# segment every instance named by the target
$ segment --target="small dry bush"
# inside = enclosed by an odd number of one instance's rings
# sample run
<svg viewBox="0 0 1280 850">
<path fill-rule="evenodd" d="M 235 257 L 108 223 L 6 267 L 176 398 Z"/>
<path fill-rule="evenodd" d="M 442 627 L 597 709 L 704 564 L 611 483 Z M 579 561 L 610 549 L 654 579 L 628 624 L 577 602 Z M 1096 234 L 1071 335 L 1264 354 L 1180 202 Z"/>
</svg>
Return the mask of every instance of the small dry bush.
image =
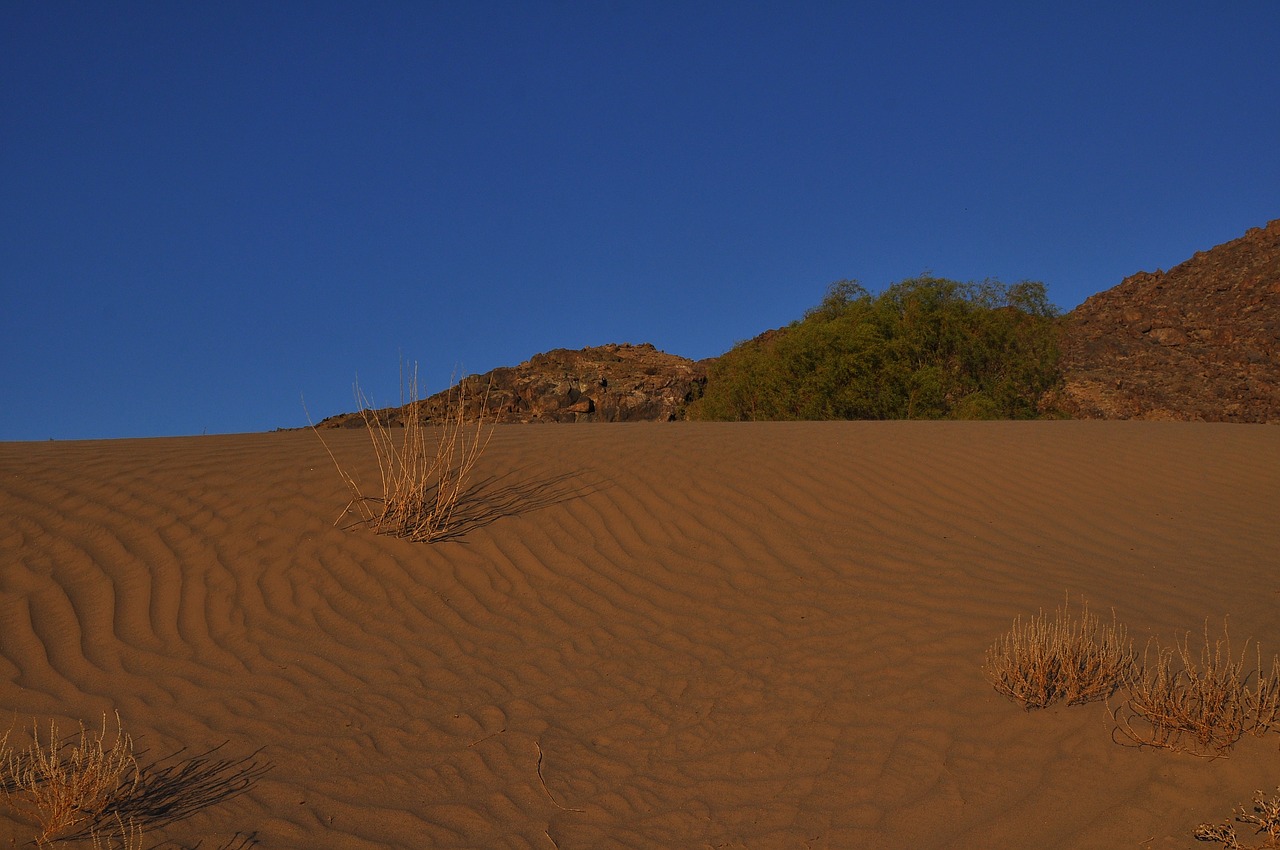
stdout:
<svg viewBox="0 0 1280 850">
<path fill-rule="evenodd" d="M 1197 656 L 1191 649 L 1189 634 L 1172 648 L 1161 647 L 1158 642 L 1148 645 L 1141 673 L 1129 686 L 1129 698 L 1112 712 L 1118 732 L 1132 744 L 1152 746 L 1207 756 L 1224 755 L 1246 731 L 1260 736 L 1276 723 L 1280 707 L 1280 659 L 1274 660 L 1269 674 L 1263 671 L 1260 652 L 1255 645 L 1257 663 L 1251 672 L 1247 667 L 1248 640 L 1238 659 L 1233 653 L 1225 625 L 1223 636 L 1211 643 L 1206 623 L 1203 643 Z"/>
<path fill-rule="evenodd" d="M 95 850 L 142 850 L 144 830 L 176 821 L 249 790 L 272 766 L 258 759 L 258 753 L 232 760 L 210 757 L 220 747 L 195 757 L 179 758 L 180 753 L 157 761 L 140 762 L 117 714 L 114 730 L 109 732 L 106 714 L 100 730 L 90 732 L 81 722 L 78 736 L 61 737 L 56 723 L 51 721 L 44 737 L 39 723 L 33 723 L 31 743 L 23 749 L 10 747 L 11 731 L 0 735 L 0 786 L 10 807 L 39 824 L 34 843 L 43 848 L 62 841 L 90 841 Z M 251 845 L 246 842 L 236 846 L 243 850 Z"/>
<path fill-rule="evenodd" d="M 1235 812 L 1235 820 L 1255 827 L 1254 836 L 1262 836 L 1262 843 L 1245 845 L 1241 843 L 1234 826 L 1229 822 L 1218 824 L 1201 824 L 1195 829 L 1193 834 L 1196 839 L 1203 841 L 1217 841 L 1230 850 L 1270 850 L 1270 848 L 1280 848 L 1280 796 L 1267 799 L 1262 791 L 1256 791 L 1252 808 L 1238 807 Z"/>
<path fill-rule="evenodd" d="M 428 416 L 425 403 L 419 400 L 416 367 L 408 380 L 409 404 L 403 408 L 403 428 L 392 427 L 387 416 L 376 411 L 356 386 L 356 397 L 378 461 L 382 487 L 382 497 L 365 496 L 356 479 L 328 452 L 353 497 L 341 516 L 354 509 L 369 528 L 376 532 L 419 542 L 433 542 L 453 536 L 458 531 L 455 521 L 460 503 L 465 499 L 469 479 L 493 432 L 494 421 L 485 414 L 488 392 L 477 395 L 468 381 L 461 381 L 446 395 L 442 414 L 433 423 Z M 472 407 L 478 412 L 472 419 Z"/>
<path fill-rule="evenodd" d="M 1135 655 L 1125 627 L 1116 621 L 1114 611 L 1110 625 L 1105 625 L 1082 603 L 1079 617 L 1073 615 L 1068 600 L 1055 610 L 1052 620 L 1043 611 L 1027 620 L 1015 619 L 1012 628 L 987 651 L 984 672 L 997 691 L 1018 700 L 1027 710 L 1049 706 L 1059 700 L 1077 704 L 1105 698 L 1133 677 Z"/>
<path fill-rule="evenodd" d="M 117 714 L 115 731 L 108 744 L 107 718 L 104 714 L 101 730 L 91 733 L 81 723 L 78 739 L 61 739 L 55 722 L 50 721 L 47 737 L 42 740 L 39 727 L 33 725 L 32 743 L 25 750 L 8 749 L 8 733 L 3 737 L 4 775 L 5 792 L 12 806 L 41 824 L 36 841 L 41 847 L 100 820 L 114 802 L 128 796 L 139 783 L 139 771 L 131 739 L 122 729 Z"/>
</svg>

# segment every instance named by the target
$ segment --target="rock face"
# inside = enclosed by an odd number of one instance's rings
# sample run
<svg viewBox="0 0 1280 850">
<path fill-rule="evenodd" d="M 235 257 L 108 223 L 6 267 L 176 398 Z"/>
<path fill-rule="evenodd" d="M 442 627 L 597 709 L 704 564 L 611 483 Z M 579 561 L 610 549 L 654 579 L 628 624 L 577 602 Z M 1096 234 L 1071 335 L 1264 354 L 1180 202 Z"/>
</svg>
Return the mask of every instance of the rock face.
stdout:
<svg viewBox="0 0 1280 850">
<path fill-rule="evenodd" d="M 1055 405 L 1074 418 L 1172 420 L 1280 423 L 1280 219 L 1163 272 L 1134 274 L 1115 287 L 1091 297 L 1065 317 L 1061 361 L 1066 383 Z"/>
<path fill-rule="evenodd" d="M 657 350 L 653 345 L 611 344 L 577 350 L 557 349 L 537 355 L 515 367 L 503 367 L 462 381 L 473 414 L 480 412 L 482 402 L 485 413 L 502 423 L 670 421 L 681 417 L 685 405 L 700 396 L 706 381 L 705 364 Z M 331 417 L 319 423 L 319 427 L 363 427 L 364 421 L 358 412 Z M 447 393 L 439 393 L 422 401 L 428 419 L 437 419 L 448 407 Z M 379 417 L 392 424 L 403 424 L 402 408 L 379 411 Z"/>
</svg>

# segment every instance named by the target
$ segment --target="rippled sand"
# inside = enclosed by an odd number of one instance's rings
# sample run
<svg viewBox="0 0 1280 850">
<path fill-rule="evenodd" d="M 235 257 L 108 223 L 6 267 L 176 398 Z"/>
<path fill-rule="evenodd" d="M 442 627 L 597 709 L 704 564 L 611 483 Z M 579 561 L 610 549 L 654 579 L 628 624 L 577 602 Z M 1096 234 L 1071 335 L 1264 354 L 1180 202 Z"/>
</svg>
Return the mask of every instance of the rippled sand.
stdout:
<svg viewBox="0 0 1280 850">
<path fill-rule="evenodd" d="M 348 497 L 319 441 L 310 432 L 133 441 L 0 444 L 0 705 L 20 728 L 35 718 L 93 721 L 116 709 L 142 749 L 261 753 L 275 768 L 248 792 L 149 836 L 215 848 L 236 833 L 255 833 L 261 848 L 1017 848 L 1192 847 L 1191 828 L 1280 783 L 1280 735 L 1241 741 L 1229 758 L 1213 761 L 1116 745 L 1102 704 L 1026 713 L 991 689 L 979 670 L 985 649 L 1018 616 L 1084 596 L 1098 613 L 1114 608 L 1140 645 L 1152 634 L 1168 641 L 1229 615 L 1232 635 L 1280 652 L 1280 428 L 1205 424 L 1064 422 L 1058 423 L 831 423 L 501 426 L 482 460 L 466 533 L 453 542 L 419 545 L 332 526 Z M 329 432 L 331 448 L 376 491 L 376 469 L 363 432 Z M 0 840 L 28 838 L 30 827 L 2 816 Z"/>
</svg>

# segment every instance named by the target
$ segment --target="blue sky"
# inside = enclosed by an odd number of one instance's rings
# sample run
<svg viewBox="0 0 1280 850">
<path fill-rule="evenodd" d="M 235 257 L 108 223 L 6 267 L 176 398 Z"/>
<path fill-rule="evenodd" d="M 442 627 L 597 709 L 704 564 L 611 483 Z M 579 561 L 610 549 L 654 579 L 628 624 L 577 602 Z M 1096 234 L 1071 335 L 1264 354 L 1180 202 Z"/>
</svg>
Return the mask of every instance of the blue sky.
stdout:
<svg viewBox="0 0 1280 850">
<path fill-rule="evenodd" d="M 354 377 L 382 403 L 397 400 L 398 357 L 419 361 L 427 391 L 443 389 L 453 371 L 480 372 L 553 348 L 635 341 L 698 359 L 799 317 L 835 279 L 856 278 L 872 290 L 925 271 L 957 279 L 1043 280 L 1054 302 L 1067 309 L 1136 271 L 1168 267 L 1280 215 L 1279 2 L 1222 3 L 668 2 L 75 3 L 44 0 L 0 5 L 0 352 L 5 362 L 0 440 L 91 438 L 257 431 L 305 424 L 301 395 L 315 418 L 351 409 Z"/>
</svg>

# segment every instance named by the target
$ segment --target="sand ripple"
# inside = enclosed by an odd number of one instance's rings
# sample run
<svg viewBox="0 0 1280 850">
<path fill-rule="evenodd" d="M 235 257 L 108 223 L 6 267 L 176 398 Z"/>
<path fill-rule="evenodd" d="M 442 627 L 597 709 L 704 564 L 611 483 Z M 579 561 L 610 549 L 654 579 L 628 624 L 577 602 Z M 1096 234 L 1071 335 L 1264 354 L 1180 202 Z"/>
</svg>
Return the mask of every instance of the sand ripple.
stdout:
<svg viewBox="0 0 1280 850">
<path fill-rule="evenodd" d="M 1184 846 L 1190 829 L 1278 780 L 1274 741 L 1243 748 L 1228 761 L 1208 763 L 1114 746 L 1101 706 L 1025 714 L 993 692 L 979 673 L 984 649 L 1017 616 L 1084 594 L 1097 611 L 1115 606 L 1136 637 L 1175 635 L 1230 614 L 1233 632 L 1280 651 L 1275 553 L 1280 550 L 1280 430 L 1245 425 L 1069 423 L 840 423 L 500 428 L 485 459 L 469 532 L 456 542 L 422 546 L 331 527 L 347 497 L 311 433 L 92 443 L 0 444 L 0 666 L 5 707 L 23 724 L 32 716 L 90 720 L 117 708 L 141 746 L 264 750 L 276 768 L 249 793 L 166 829 L 164 837 L 216 846 L 236 831 L 256 831 L 263 847 L 660 848 L 1032 847 Z M 333 435 L 334 451 L 375 481 L 363 434 Z"/>
</svg>

